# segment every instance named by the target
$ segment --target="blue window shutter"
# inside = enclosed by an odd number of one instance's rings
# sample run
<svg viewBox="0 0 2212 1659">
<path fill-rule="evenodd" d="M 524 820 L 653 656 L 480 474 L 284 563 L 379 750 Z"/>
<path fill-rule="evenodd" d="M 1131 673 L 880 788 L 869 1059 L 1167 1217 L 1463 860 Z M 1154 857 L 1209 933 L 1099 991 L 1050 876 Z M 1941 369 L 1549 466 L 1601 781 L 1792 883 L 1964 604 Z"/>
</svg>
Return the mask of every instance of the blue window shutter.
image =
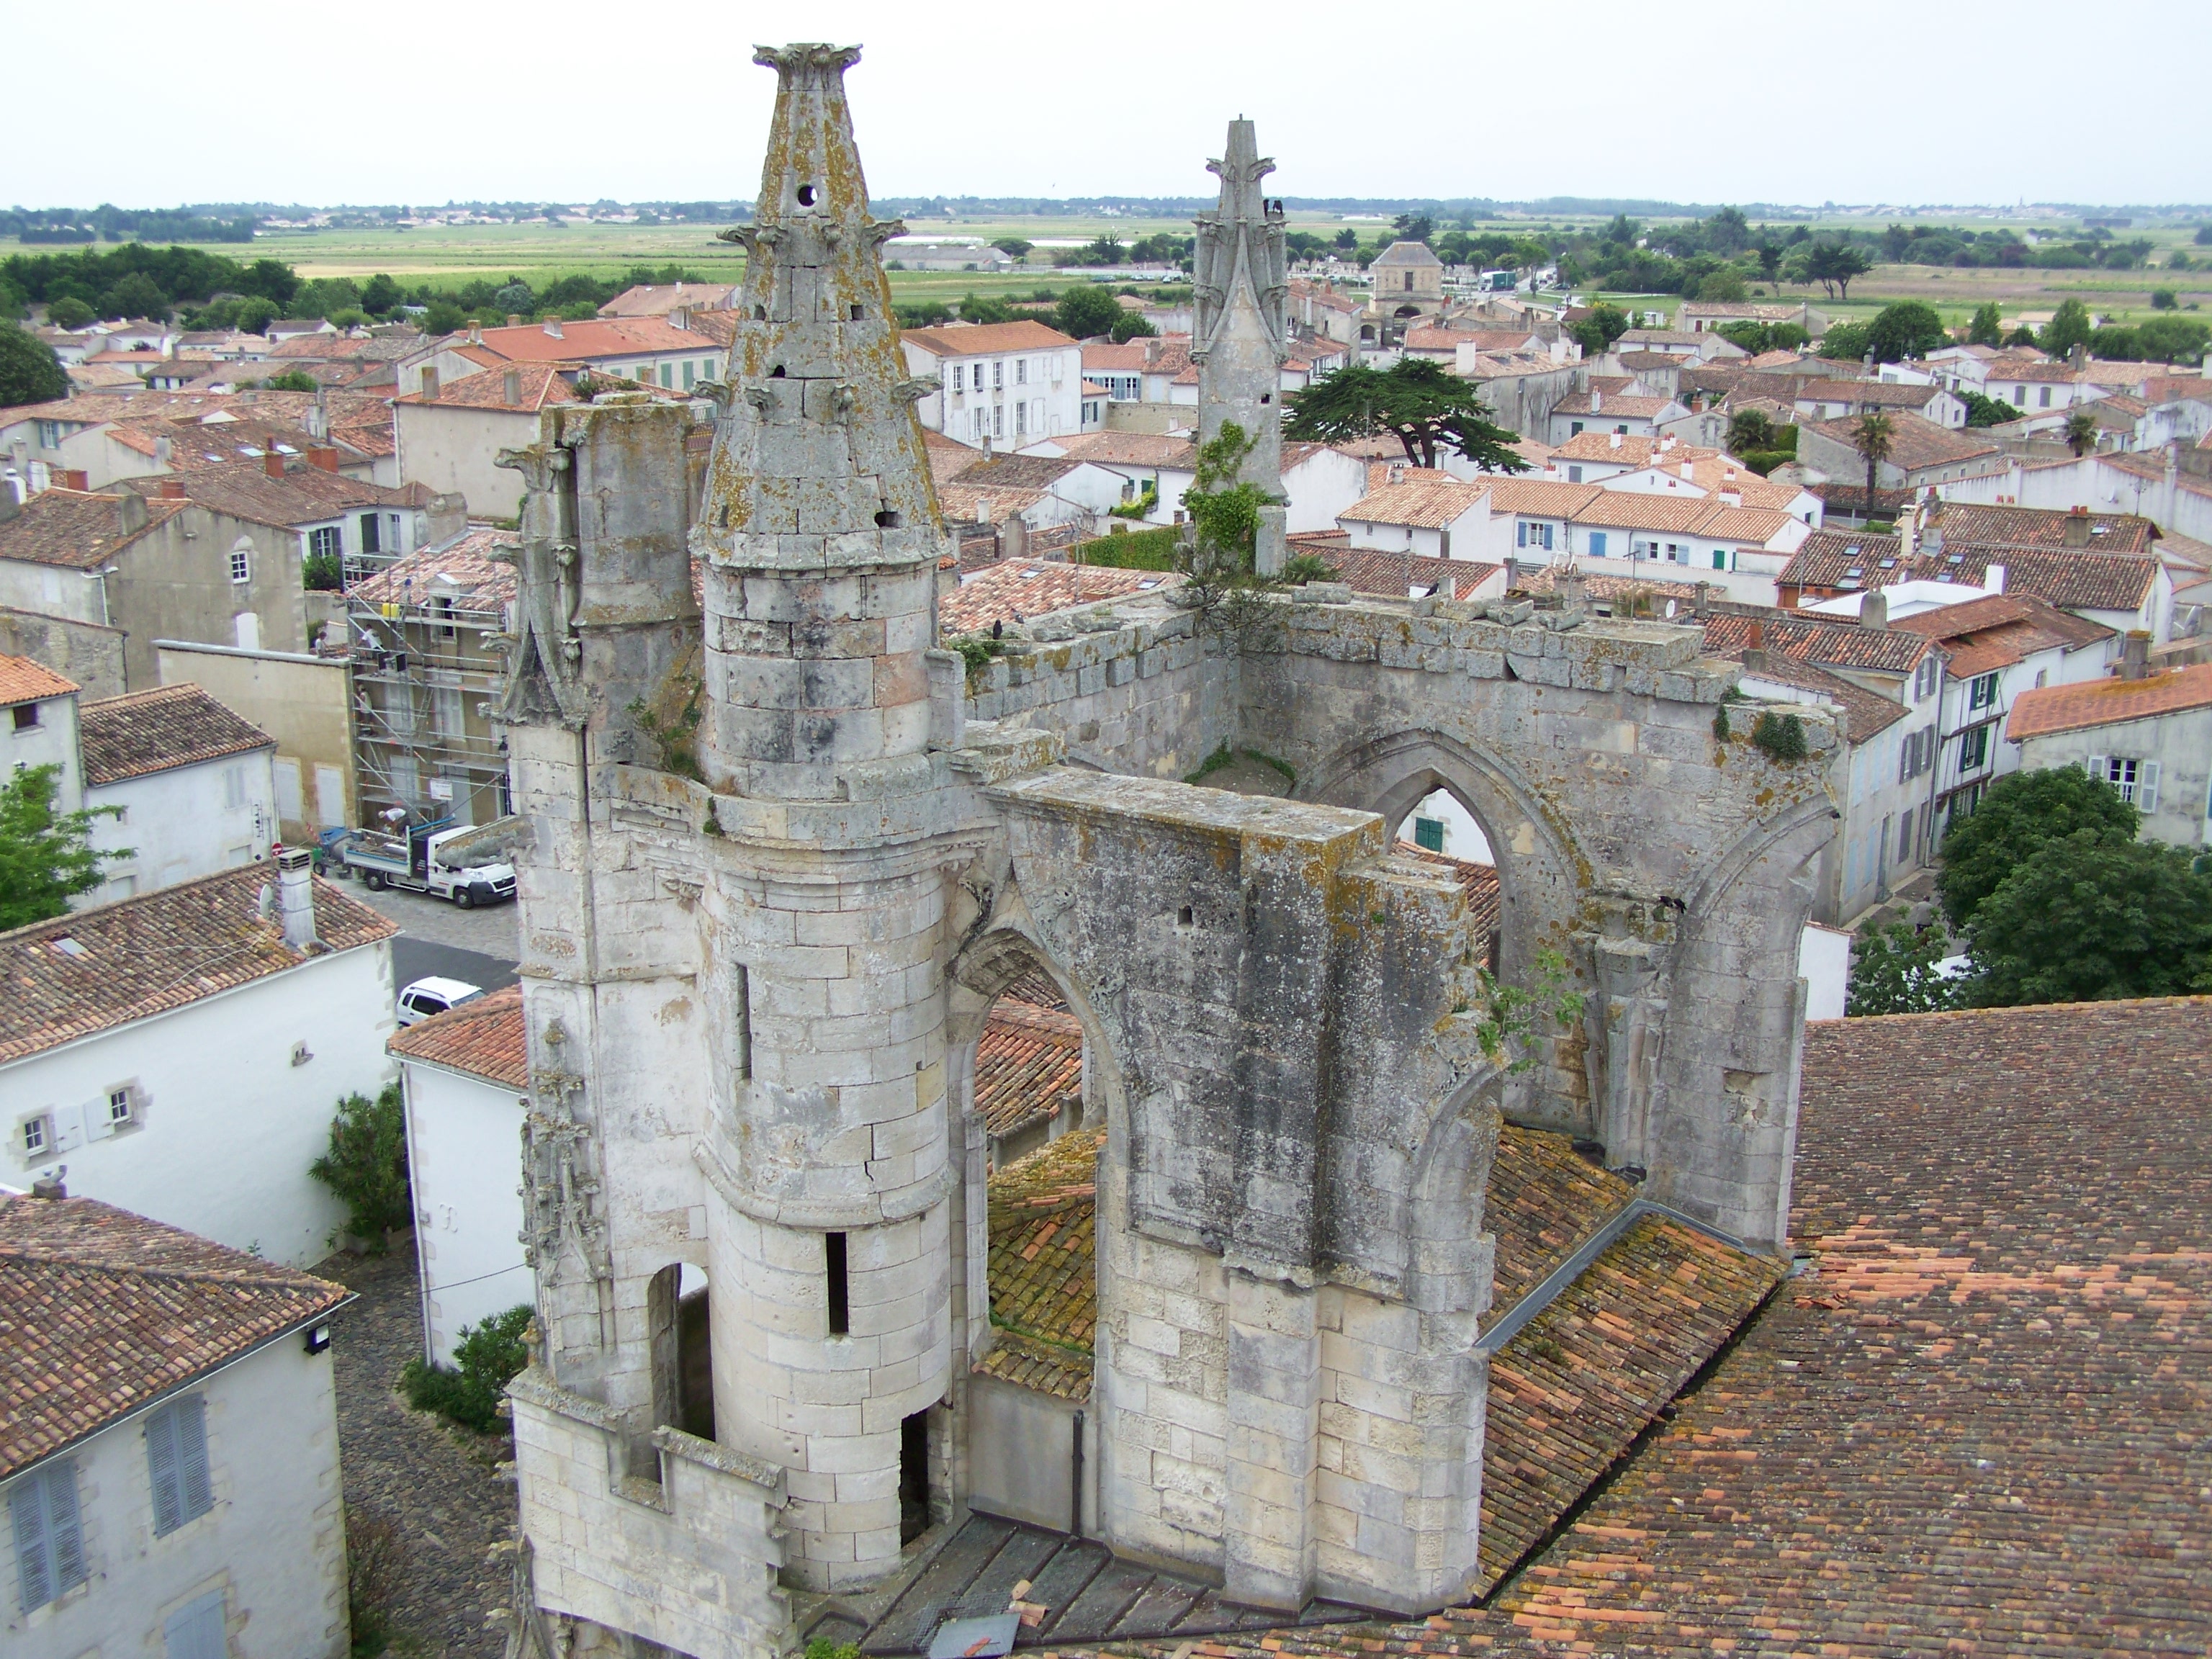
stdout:
<svg viewBox="0 0 2212 1659">
<path fill-rule="evenodd" d="M 179 1462 L 179 1486 L 184 1520 L 188 1522 L 207 1512 L 211 1506 L 211 1492 L 204 1426 L 204 1398 L 195 1394 L 175 1401 L 173 1406 Z"/>
<path fill-rule="evenodd" d="M 18 1562 L 21 1607 L 27 1613 L 54 1599 L 49 1529 L 46 1520 L 44 1477 L 35 1474 L 15 1486 L 10 1496 L 10 1510 Z"/>
<path fill-rule="evenodd" d="M 1589 553 L 1592 557 L 1606 557 L 1607 540 L 1607 533 L 1602 532 L 1593 532 L 1590 536 L 1589 544 Z"/>
<path fill-rule="evenodd" d="M 228 1659 L 224 1593 L 217 1589 L 197 1599 L 163 1621 L 164 1659 Z"/>
<path fill-rule="evenodd" d="M 52 1464 L 18 1482 L 10 1493 L 10 1511 L 16 1547 L 22 1610 L 26 1613 L 44 1605 L 85 1582 L 86 1573 L 72 1463 L 65 1460 Z"/>
<path fill-rule="evenodd" d="M 173 1402 L 147 1414 L 144 1430 L 148 1451 L 155 1533 L 157 1537 L 175 1530 L 185 1520 L 179 1480 L 179 1462 Z"/>
</svg>

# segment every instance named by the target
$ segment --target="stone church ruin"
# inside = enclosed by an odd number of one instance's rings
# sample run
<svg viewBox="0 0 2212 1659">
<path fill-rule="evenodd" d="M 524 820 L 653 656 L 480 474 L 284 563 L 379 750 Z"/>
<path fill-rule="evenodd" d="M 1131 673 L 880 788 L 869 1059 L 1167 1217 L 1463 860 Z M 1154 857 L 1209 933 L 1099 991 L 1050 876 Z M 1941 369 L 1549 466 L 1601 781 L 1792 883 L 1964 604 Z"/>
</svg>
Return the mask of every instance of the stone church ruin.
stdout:
<svg viewBox="0 0 2212 1659">
<path fill-rule="evenodd" d="M 519 816 L 522 970 L 532 1086 L 524 1179 L 542 1340 L 512 1389 L 522 1522 L 511 1653 L 771 1655 L 819 1633 L 879 1653 L 923 1651 L 943 1619 L 1042 1607 L 1021 1640 L 1067 1642 L 1442 1608 L 1480 1595 L 1553 1525 L 1770 1289 L 1781 1271 L 1804 1012 L 1796 959 L 1814 861 L 1833 834 L 1833 725 L 1802 708 L 1808 757 L 1780 763 L 1717 723 L 1736 665 L 1701 657 L 1698 628 L 1513 605 L 1360 599 L 1320 584 L 1270 598 L 1272 626 L 1224 633 L 1161 591 L 1019 626 L 975 670 L 938 637 L 939 565 L 947 551 L 882 266 L 842 84 L 856 50 L 805 45 L 757 54 L 781 78 L 727 378 L 688 407 L 617 392 L 546 411 L 538 442 L 509 456 L 528 485 L 504 718 Z M 1277 488 L 1285 233 L 1249 123 L 1235 123 L 1199 240 L 1201 425 L 1256 434 L 1246 476 Z M 1487 941 L 1453 868 L 1394 839 L 1414 804 L 1445 789 L 1480 823 L 1495 858 L 1497 960 L 1509 984 L 1557 951 L 1584 998 L 1580 1019 L 1540 1029 L 1517 1072 L 1479 1041 Z M 975 1089 L 991 1007 L 1015 986 L 1080 1034 L 1081 1074 L 1051 1145 L 994 1173 Z M 1296 785 L 1274 797 L 1183 782 L 1220 750 L 1268 757 Z M 1279 510 L 1261 532 L 1262 565 L 1280 555 Z"/>
</svg>

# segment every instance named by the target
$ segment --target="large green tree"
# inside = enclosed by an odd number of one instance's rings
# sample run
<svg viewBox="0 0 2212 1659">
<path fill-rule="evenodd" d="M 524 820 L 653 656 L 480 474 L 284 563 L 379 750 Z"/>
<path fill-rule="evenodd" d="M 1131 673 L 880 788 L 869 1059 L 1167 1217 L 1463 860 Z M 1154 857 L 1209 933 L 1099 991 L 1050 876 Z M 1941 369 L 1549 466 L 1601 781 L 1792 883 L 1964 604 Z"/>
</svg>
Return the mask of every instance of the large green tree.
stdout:
<svg viewBox="0 0 2212 1659">
<path fill-rule="evenodd" d="M 101 854 L 88 845 L 93 822 L 100 816 L 120 817 L 120 808 L 86 809 L 64 813 L 58 809 L 59 769 L 50 764 L 16 769 L 0 787 L 0 932 L 60 915 L 69 908 L 69 899 L 97 888 L 103 879 L 102 861 L 132 856 L 129 850 Z"/>
<path fill-rule="evenodd" d="M 0 323 L 0 408 L 58 400 L 69 396 L 70 382 L 53 350 L 37 337 L 12 325 Z"/>
<path fill-rule="evenodd" d="M 1970 320 L 1967 343 L 1995 347 L 2001 343 L 2002 331 L 2001 309 L 1996 301 L 1990 301 L 1978 307 Z"/>
<path fill-rule="evenodd" d="M 1492 422 L 1477 388 L 1431 360 L 1403 357 L 1386 370 L 1358 364 L 1338 371 L 1292 397 L 1284 435 L 1297 441 L 1337 442 L 1387 434 L 1399 440 L 1408 459 L 1425 468 L 1435 468 L 1439 454 L 1460 453 L 1483 471 L 1519 472 L 1528 465 L 1512 447 L 1518 435 Z"/>
<path fill-rule="evenodd" d="M 1078 341 L 1109 334 L 1125 313 L 1115 294 L 1106 286 L 1085 283 L 1071 285 L 1061 295 L 1055 316 L 1060 331 Z"/>
<path fill-rule="evenodd" d="M 1856 935 L 1847 990 L 1847 1017 L 1936 1012 L 1956 1006 L 1960 983 L 1937 972 L 1937 964 L 1946 953 L 1946 935 L 1939 927 L 1916 931 L 1907 922 L 1897 921 L 1884 931 L 1869 923 Z"/>
<path fill-rule="evenodd" d="M 2130 840 L 2138 832 L 2139 812 L 2112 784 L 2070 767 L 2014 773 L 1996 780 L 1982 796 L 1974 811 L 1949 828 L 1942 842 L 1936 885 L 1938 897 L 1954 927 L 1962 928 L 1972 921 L 1979 906 L 2015 869 L 2045 845 L 2087 829 Z"/>
<path fill-rule="evenodd" d="M 1878 362 L 1893 362 L 1924 356 L 1949 343 L 1949 335 L 1938 313 L 1931 307 L 1920 301 L 1906 301 L 1887 305 L 1868 325 L 1868 340 Z"/>
<path fill-rule="evenodd" d="M 2095 325 L 2086 306 L 2079 299 L 2069 299 L 2060 303 L 2039 337 L 2040 348 L 2053 357 L 2065 356 L 2077 344 L 2087 344 L 2095 334 Z"/>
<path fill-rule="evenodd" d="M 1826 243 L 1814 246 L 1808 252 L 1805 268 L 1809 279 L 1820 282 L 1829 295 L 1847 300 L 1849 283 L 1872 269 L 1872 262 L 1863 251 L 1850 245 Z"/>
<path fill-rule="evenodd" d="M 1570 325 L 1569 333 L 1582 346 L 1585 357 L 1595 357 L 1610 349 L 1613 343 L 1629 328 L 1629 317 L 1622 309 L 1607 302 L 1601 301 L 1591 308 L 1591 315 Z"/>
<path fill-rule="evenodd" d="M 1968 933 L 1973 970 L 1965 994 L 1973 1006 L 1998 1006 L 2183 994 L 2212 990 L 2212 878 L 2195 873 L 2187 850 L 2119 837 L 2098 829 L 2083 829 L 2044 845 L 2017 866 L 1978 906 Z"/>
</svg>

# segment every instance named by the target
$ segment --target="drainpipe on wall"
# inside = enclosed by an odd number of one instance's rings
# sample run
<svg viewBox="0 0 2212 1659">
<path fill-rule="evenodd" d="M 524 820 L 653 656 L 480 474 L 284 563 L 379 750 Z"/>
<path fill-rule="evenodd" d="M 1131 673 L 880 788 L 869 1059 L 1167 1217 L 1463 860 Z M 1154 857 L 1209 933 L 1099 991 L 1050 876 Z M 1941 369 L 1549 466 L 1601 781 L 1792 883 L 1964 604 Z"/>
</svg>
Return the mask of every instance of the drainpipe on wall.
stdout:
<svg viewBox="0 0 2212 1659">
<path fill-rule="evenodd" d="M 1942 756 L 1944 736 L 1942 718 L 1945 680 L 1948 677 L 1948 659 L 1938 650 L 1936 653 L 1939 665 L 1936 692 L 1937 702 L 1927 817 L 1922 836 L 1923 864 L 1933 866 L 1936 849 L 1936 825 L 1934 808 L 1943 763 Z"/>
</svg>

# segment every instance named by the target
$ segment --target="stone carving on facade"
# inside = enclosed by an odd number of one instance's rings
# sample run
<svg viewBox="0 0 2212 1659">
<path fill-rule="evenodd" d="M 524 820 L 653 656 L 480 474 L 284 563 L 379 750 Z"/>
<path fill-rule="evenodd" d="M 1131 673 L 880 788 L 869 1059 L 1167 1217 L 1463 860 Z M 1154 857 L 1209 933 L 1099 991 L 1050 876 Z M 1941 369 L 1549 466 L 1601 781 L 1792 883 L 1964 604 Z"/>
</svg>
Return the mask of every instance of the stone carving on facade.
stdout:
<svg viewBox="0 0 2212 1659">
<path fill-rule="evenodd" d="M 552 1060 L 531 1067 L 532 1092 L 539 1104 L 527 1114 L 521 1131 L 526 1261 L 538 1271 L 543 1285 L 557 1286 L 579 1273 L 599 1283 L 612 1279 L 606 1221 L 600 1203 L 602 1185 L 594 1170 L 594 1137 L 574 1109 L 574 1098 L 586 1089 L 586 1079 L 567 1070 L 560 1061 L 567 1035 L 557 1019 L 547 1026 L 543 1039 Z"/>
<path fill-rule="evenodd" d="M 579 674 L 582 646 L 574 626 L 579 595 L 576 565 L 578 555 L 571 496 L 564 486 L 572 466 L 566 450 L 539 445 L 498 452 L 497 464 L 522 473 L 526 490 L 521 541 L 494 548 L 491 557 L 516 566 L 518 575 L 514 632 L 508 636 L 507 686 L 497 713 L 507 722 L 551 720 L 572 727 L 580 727 L 590 714 L 590 699 Z"/>
</svg>

